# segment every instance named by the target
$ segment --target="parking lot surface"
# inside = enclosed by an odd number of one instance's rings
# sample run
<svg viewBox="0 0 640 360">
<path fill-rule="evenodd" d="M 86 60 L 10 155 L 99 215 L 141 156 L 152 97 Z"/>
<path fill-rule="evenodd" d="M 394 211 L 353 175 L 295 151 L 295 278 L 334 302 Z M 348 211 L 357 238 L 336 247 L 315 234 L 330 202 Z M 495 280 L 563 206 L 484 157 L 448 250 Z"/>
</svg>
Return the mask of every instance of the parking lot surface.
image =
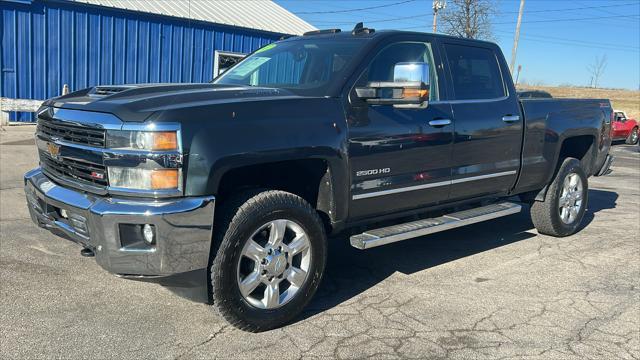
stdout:
<svg viewBox="0 0 640 360">
<path fill-rule="evenodd" d="M 0 359 L 47 358 L 143 358 L 166 359 L 214 358 L 237 359 L 357 358 L 550 359 L 640 359 L 640 154 L 637 146 L 615 145 L 612 152 L 617 158 L 611 175 L 590 179 L 589 204 L 582 231 L 563 240 L 537 234 L 526 212 L 492 221 L 364 251 L 351 248 L 346 237 L 331 240 L 327 273 L 319 292 L 302 317 L 288 327 L 259 334 L 244 333 L 226 325 L 208 304 L 194 301 L 189 289 L 166 288 L 155 284 L 120 279 L 102 270 L 93 259 L 79 256 L 80 247 L 36 227 L 29 218 L 22 186 L 22 174 L 38 164 L 32 137 L 34 126 L 19 126 L 0 132 Z"/>
</svg>

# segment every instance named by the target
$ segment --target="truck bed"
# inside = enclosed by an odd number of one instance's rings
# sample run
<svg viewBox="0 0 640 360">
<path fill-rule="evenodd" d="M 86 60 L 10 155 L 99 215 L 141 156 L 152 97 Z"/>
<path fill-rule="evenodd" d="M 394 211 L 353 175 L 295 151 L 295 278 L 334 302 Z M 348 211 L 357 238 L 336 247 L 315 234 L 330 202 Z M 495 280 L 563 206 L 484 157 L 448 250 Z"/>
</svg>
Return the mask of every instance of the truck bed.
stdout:
<svg viewBox="0 0 640 360">
<path fill-rule="evenodd" d="M 563 151 L 575 152 L 584 151 L 593 151 L 594 160 L 584 165 L 594 164 L 585 170 L 589 176 L 595 174 L 605 161 L 609 147 L 612 108 L 608 99 L 540 99 L 524 99 L 520 100 L 525 123 L 525 130 L 523 136 L 522 165 L 521 173 L 517 187 L 521 191 L 535 187 L 548 182 L 554 174 L 558 156 Z M 562 147 L 563 141 L 567 138 L 576 136 L 584 142 L 575 141 Z M 600 148 L 592 149 L 591 144 L 603 144 Z"/>
</svg>

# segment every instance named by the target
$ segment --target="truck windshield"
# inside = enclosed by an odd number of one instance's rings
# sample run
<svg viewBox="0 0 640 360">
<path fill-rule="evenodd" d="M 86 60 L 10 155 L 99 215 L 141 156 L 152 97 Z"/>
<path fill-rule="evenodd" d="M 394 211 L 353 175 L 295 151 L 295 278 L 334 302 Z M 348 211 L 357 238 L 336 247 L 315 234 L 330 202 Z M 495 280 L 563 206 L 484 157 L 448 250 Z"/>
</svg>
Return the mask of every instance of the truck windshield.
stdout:
<svg viewBox="0 0 640 360">
<path fill-rule="evenodd" d="M 258 50 L 215 79 L 213 83 L 220 84 L 254 86 L 286 89 L 300 95 L 321 96 L 327 96 L 329 86 L 335 81 L 342 78 L 354 57 L 362 47 L 365 42 L 358 39 L 337 39 L 313 39 L 295 40 L 269 44 Z"/>
</svg>

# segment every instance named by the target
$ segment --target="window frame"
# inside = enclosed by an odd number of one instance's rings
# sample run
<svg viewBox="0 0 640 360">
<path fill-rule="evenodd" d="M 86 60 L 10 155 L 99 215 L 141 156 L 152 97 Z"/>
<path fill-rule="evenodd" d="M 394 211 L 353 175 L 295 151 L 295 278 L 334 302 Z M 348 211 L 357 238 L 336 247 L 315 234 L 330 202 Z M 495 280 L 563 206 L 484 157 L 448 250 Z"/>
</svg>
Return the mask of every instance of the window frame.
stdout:
<svg viewBox="0 0 640 360">
<path fill-rule="evenodd" d="M 502 64 L 495 48 L 488 46 L 482 46 L 479 44 L 471 44 L 468 42 L 443 41 L 440 46 L 441 54 L 442 52 L 444 66 L 446 67 L 447 82 L 449 93 L 449 100 L 446 102 L 453 103 L 478 102 L 492 102 L 505 100 L 511 97 L 512 95 L 506 81 Z M 503 96 L 491 98 L 456 99 L 457 98 L 454 86 L 454 78 L 449 60 L 449 55 L 447 51 L 447 45 L 460 46 L 470 48 L 475 48 L 491 52 L 499 73 L 500 79 L 503 89 Z"/>
<path fill-rule="evenodd" d="M 441 74 L 439 74 L 437 59 L 436 54 L 436 48 L 440 45 L 433 39 L 424 39 L 398 40 L 392 39 L 374 48 L 365 58 L 369 58 L 371 59 L 362 63 L 358 74 L 352 82 L 347 94 L 350 100 L 355 92 L 355 90 L 362 78 L 369 70 L 372 64 L 383 51 L 392 46 L 404 43 L 413 43 L 422 44 L 427 47 L 430 57 L 430 77 L 432 73 L 436 78 L 434 84 L 434 79 L 430 79 L 430 85 L 435 84 L 435 94 L 436 96 L 434 100 L 429 99 L 428 102 L 433 103 L 442 102 L 442 97 Z"/>
</svg>

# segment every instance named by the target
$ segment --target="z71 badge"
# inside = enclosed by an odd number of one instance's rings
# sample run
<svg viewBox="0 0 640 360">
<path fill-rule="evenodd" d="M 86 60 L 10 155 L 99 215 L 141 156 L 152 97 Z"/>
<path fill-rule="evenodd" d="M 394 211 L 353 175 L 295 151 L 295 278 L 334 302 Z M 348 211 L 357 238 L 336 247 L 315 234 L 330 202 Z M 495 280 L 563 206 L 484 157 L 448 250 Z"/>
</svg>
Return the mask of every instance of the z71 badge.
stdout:
<svg viewBox="0 0 640 360">
<path fill-rule="evenodd" d="M 357 171 L 356 174 L 357 177 L 364 176 L 376 175 L 381 174 L 387 174 L 391 172 L 391 168 L 381 168 L 379 169 L 374 169 Z"/>
</svg>

